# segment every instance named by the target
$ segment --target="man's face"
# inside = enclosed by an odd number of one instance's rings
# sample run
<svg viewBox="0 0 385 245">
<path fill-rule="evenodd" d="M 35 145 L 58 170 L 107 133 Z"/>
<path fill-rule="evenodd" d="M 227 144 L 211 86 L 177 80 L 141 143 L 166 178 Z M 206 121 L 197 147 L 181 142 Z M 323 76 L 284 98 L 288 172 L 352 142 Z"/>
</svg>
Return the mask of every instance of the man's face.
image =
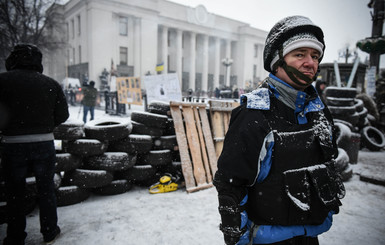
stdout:
<svg viewBox="0 0 385 245">
<path fill-rule="evenodd" d="M 313 79 L 318 69 L 320 54 L 318 51 L 312 48 L 300 48 L 292 51 L 285 56 L 284 59 L 287 65 L 292 67 L 296 69 L 305 75 L 312 79 Z M 282 67 L 278 67 L 276 74 L 277 77 L 286 82 L 293 87 L 299 90 L 302 90 L 311 84 L 305 81 L 300 79 L 297 77 L 298 81 L 306 86 L 302 87 L 298 85 L 290 79 Z"/>
</svg>

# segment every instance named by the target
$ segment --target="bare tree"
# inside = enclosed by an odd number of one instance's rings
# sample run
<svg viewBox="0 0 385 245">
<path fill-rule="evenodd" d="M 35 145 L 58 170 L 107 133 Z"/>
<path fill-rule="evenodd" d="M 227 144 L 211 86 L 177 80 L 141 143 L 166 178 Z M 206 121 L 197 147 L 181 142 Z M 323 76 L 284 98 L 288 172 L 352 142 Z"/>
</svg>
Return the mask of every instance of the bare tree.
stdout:
<svg viewBox="0 0 385 245">
<path fill-rule="evenodd" d="M 44 51 L 54 50 L 61 47 L 64 43 L 61 36 L 57 35 L 53 35 L 53 33 L 63 33 L 58 29 L 62 28 L 61 23 L 63 19 L 60 15 L 60 11 L 55 11 L 55 9 L 61 5 L 57 5 L 57 0 L 0 0 L 0 70 L 4 70 L 4 65 L 5 59 L 16 43 L 31 43 L 37 46 Z"/>
</svg>

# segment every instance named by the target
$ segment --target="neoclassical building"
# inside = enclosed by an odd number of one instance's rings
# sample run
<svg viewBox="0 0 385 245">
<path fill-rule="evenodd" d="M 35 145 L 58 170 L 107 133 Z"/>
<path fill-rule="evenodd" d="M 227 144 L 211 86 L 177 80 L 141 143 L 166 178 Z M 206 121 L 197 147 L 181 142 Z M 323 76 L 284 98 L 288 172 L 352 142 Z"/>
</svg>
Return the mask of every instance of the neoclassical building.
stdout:
<svg viewBox="0 0 385 245">
<path fill-rule="evenodd" d="M 50 53 L 45 60 L 46 73 L 59 81 L 63 80 L 66 76 L 95 81 L 98 88 L 102 85 L 100 78 L 103 71 L 111 72 L 119 76 L 143 76 L 148 74 L 167 73 L 177 73 L 183 91 L 189 90 L 206 92 L 225 86 L 244 88 L 252 86 L 267 75 L 263 68 L 263 46 L 268 32 L 251 27 L 249 24 L 210 13 L 201 5 L 193 8 L 164 0 L 71 0 L 63 5 L 56 5 L 55 9 L 62 18 L 64 39 L 67 44 L 65 50 Z"/>
</svg>

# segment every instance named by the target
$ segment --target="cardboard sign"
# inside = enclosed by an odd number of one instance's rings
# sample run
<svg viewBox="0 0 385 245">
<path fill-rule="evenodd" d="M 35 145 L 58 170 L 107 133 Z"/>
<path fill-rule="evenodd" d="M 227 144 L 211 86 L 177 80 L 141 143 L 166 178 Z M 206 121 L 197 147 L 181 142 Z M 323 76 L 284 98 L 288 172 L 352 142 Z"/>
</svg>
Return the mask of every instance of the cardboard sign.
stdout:
<svg viewBox="0 0 385 245">
<path fill-rule="evenodd" d="M 116 88 L 118 95 L 118 99 L 119 103 L 124 104 L 131 104 L 142 105 L 142 100 L 141 89 L 140 78 L 138 77 L 116 77 Z"/>
<path fill-rule="evenodd" d="M 162 101 L 166 102 L 173 101 L 182 101 L 182 95 L 179 80 L 176 73 L 169 73 L 171 74 L 166 74 L 147 76 L 142 77 L 146 90 L 147 100 L 149 104 L 152 101 Z"/>
</svg>

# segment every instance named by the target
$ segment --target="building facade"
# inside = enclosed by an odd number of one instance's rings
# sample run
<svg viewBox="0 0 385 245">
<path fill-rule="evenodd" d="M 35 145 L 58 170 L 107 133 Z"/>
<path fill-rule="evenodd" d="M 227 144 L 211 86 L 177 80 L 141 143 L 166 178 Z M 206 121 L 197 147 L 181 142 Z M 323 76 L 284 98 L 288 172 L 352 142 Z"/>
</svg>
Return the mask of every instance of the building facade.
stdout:
<svg viewBox="0 0 385 245">
<path fill-rule="evenodd" d="M 119 76 L 141 76 L 160 73 L 177 73 L 183 92 L 189 89 L 206 93 L 225 86 L 243 88 L 251 87 L 263 79 L 267 74 L 263 67 L 263 48 L 267 32 L 252 27 L 245 23 L 209 13 L 202 4 L 194 8 L 163 0 L 71 0 L 63 5 L 56 5 L 55 11 L 59 11 L 63 19 L 65 40 L 67 44 L 65 50 L 50 53 L 46 59 L 49 75 L 61 82 L 66 76 L 78 78 L 82 81 L 95 80 L 97 88 L 103 88 L 102 73 Z M 64 61 L 56 62 L 61 56 Z"/>
</svg>

